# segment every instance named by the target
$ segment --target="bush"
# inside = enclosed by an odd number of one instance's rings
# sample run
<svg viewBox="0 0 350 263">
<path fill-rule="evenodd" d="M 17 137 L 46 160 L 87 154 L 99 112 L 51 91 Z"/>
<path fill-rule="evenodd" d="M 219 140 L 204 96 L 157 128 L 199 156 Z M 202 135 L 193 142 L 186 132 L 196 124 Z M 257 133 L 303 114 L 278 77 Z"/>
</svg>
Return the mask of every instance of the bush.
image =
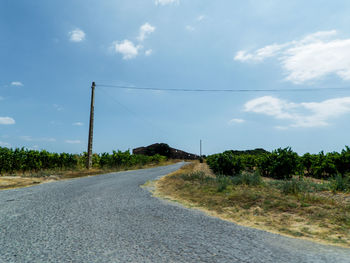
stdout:
<svg viewBox="0 0 350 263">
<path fill-rule="evenodd" d="M 350 180 L 349 176 L 343 176 L 339 174 L 332 179 L 331 179 L 330 183 L 330 187 L 333 192 L 342 191 L 342 192 L 346 192 L 350 191 Z"/>
<path fill-rule="evenodd" d="M 81 155 L 65 153 L 51 153 L 44 150 L 42 151 L 31 150 L 22 148 L 12 149 L 4 148 L 0 147 L 0 174 L 19 172 L 38 171 L 52 169 L 69 169 L 84 168 L 86 165 L 88 157 L 86 151 Z M 92 163 L 94 168 L 105 168 L 128 167 L 138 165 L 143 165 L 149 163 L 159 163 L 166 160 L 166 157 L 157 154 L 153 156 L 135 155 L 131 155 L 129 151 L 122 152 L 114 150 L 112 154 L 106 153 L 92 155 Z"/>
<path fill-rule="evenodd" d="M 263 181 L 261 177 L 258 173 L 243 173 L 243 174 L 236 176 L 231 179 L 233 184 L 236 185 L 240 185 L 242 184 L 250 186 L 254 186 L 263 185 Z"/>
<path fill-rule="evenodd" d="M 217 189 L 218 192 L 222 192 L 222 191 L 226 190 L 229 185 L 240 185 L 255 186 L 264 185 L 263 181 L 261 177 L 258 173 L 242 173 L 244 174 L 237 175 L 233 177 L 224 176 L 222 175 L 216 177 Z"/>
<path fill-rule="evenodd" d="M 282 193 L 287 194 L 288 194 L 311 193 L 330 190 L 330 186 L 328 182 L 322 183 L 315 183 L 308 179 L 300 178 L 297 179 L 295 178 L 290 179 L 292 180 L 274 181 L 268 182 L 268 185 L 275 188 L 279 189 Z"/>
<path fill-rule="evenodd" d="M 335 159 L 337 158 L 336 153 L 329 153 L 325 155 L 323 151 L 316 155 L 312 155 L 311 158 L 310 176 L 320 179 L 326 179 L 336 175 L 337 173 L 337 168 L 335 164 Z"/>
<path fill-rule="evenodd" d="M 276 179 L 291 179 L 293 175 L 297 172 L 298 168 L 298 155 L 294 152 L 289 147 L 282 149 L 280 148 L 274 151 L 270 154 L 265 154 L 258 159 L 257 164 L 259 172 L 263 176 L 270 177 Z"/>
<path fill-rule="evenodd" d="M 301 179 L 296 179 L 294 178 L 290 180 L 285 180 L 281 185 L 281 189 L 282 193 L 287 194 L 297 194 L 302 193 L 309 192 L 308 185 Z"/>
<path fill-rule="evenodd" d="M 237 175 L 242 171 L 243 167 L 243 165 L 240 157 L 228 152 L 224 152 L 226 153 L 212 155 L 207 158 L 207 162 L 208 164 L 215 174 L 231 176 Z"/>
<path fill-rule="evenodd" d="M 228 186 L 232 184 L 231 178 L 230 178 L 226 176 L 218 176 L 216 179 L 217 186 L 217 190 L 218 192 L 222 192 L 227 189 Z"/>
</svg>

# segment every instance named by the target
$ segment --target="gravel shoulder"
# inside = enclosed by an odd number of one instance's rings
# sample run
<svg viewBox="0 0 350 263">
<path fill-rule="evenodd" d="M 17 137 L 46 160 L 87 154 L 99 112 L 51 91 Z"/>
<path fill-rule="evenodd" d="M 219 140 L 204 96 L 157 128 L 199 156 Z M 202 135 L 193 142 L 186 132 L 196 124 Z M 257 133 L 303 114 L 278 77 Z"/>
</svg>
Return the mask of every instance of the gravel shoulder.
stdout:
<svg viewBox="0 0 350 263">
<path fill-rule="evenodd" d="M 325 262 L 350 263 L 350 250 L 285 237 L 254 229 L 244 227 L 215 218 L 198 211 L 188 209 L 178 204 L 154 198 L 148 190 L 140 187 L 148 181 L 153 180 L 179 169 L 184 163 L 135 171 L 122 172 L 38 185 L 33 187 L 0 191 L 0 262 L 250 262 Z"/>
</svg>

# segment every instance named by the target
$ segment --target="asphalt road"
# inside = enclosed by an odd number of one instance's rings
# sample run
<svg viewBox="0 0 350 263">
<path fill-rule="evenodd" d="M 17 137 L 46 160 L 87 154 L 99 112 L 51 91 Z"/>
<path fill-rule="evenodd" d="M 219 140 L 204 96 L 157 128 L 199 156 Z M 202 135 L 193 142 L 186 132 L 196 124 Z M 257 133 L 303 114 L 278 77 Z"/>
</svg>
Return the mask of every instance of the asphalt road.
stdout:
<svg viewBox="0 0 350 263">
<path fill-rule="evenodd" d="M 116 173 L 39 185 L 33 187 L 11 190 L 0 191 L 0 262 L 203 262 L 244 262 L 249 263 L 260 262 L 330 262 L 335 263 L 350 262 L 350 250 L 320 245 L 306 241 L 288 238 L 258 230 L 243 227 L 208 216 L 200 212 L 187 209 L 175 204 L 152 197 L 148 191 L 140 187 L 143 183 L 178 169 L 182 164 L 171 165 L 171 166 L 142 170 Z"/>
</svg>

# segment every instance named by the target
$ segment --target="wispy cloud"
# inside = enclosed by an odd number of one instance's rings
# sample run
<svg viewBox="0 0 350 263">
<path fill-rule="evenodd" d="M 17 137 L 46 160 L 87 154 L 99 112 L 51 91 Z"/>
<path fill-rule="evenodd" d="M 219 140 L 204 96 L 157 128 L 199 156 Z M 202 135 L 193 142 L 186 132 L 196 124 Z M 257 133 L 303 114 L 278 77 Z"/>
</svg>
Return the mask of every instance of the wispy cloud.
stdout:
<svg viewBox="0 0 350 263">
<path fill-rule="evenodd" d="M 53 106 L 57 111 L 61 111 L 65 109 L 61 106 L 57 104 L 53 104 Z"/>
<path fill-rule="evenodd" d="M 278 129 L 295 128 L 306 128 L 327 126 L 330 125 L 330 121 L 345 114 L 350 113 L 350 97 L 347 97 L 331 99 L 319 102 L 310 102 L 296 103 L 270 96 L 265 96 L 248 101 L 244 106 L 244 111 L 270 116 L 276 119 L 290 122 L 290 124 L 277 126 Z"/>
<path fill-rule="evenodd" d="M 173 4 L 178 4 L 179 2 L 179 0 L 155 0 L 155 4 L 158 5 L 164 5 L 162 6 L 166 5 Z"/>
<path fill-rule="evenodd" d="M 200 22 L 204 20 L 206 17 L 205 15 L 199 15 L 196 20 Z"/>
<path fill-rule="evenodd" d="M 146 24 L 143 24 L 140 28 L 139 36 L 137 38 L 138 41 L 143 42 L 146 38 L 149 35 L 154 32 L 156 28 L 150 24 L 148 23 L 144 23 Z"/>
<path fill-rule="evenodd" d="M 34 138 L 31 136 L 20 136 L 20 140 L 21 139 L 28 142 L 54 142 L 57 140 L 54 138 L 42 137 L 38 138 Z"/>
<path fill-rule="evenodd" d="M 71 125 L 76 126 L 82 126 L 85 124 L 81 122 L 76 122 Z"/>
<path fill-rule="evenodd" d="M 0 117 L 0 125 L 11 125 L 15 124 L 15 120 L 13 118 L 9 117 Z"/>
<path fill-rule="evenodd" d="M 11 81 L 11 86 L 15 86 L 19 87 L 24 86 L 22 82 L 18 81 L 13 81 L 12 83 Z"/>
<path fill-rule="evenodd" d="M 65 140 L 66 143 L 71 144 L 80 144 L 83 143 L 79 140 Z"/>
<path fill-rule="evenodd" d="M 237 118 L 233 118 L 235 119 L 231 119 L 229 122 L 229 125 L 240 124 L 244 123 L 246 121 L 243 119 Z"/>
<path fill-rule="evenodd" d="M 185 29 L 190 32 L 195 31 L 195 27 L 188 25 L 187 26 L 186 24 Z"/>
<path fill-rule="evenodd" d="M 150 56 L 153 52 L 153 50 L 151 49 L 149 49 L 145 51 L 145 55 L 148 56 Z"/>
<path fill-rule="evenodd" d="M 84 31 L 78 28 L 77 28 L 73 30 L 68 33 L 70 41 L 73 42 L 81 42 L 85 40 L 86 35 Z"/>
<path fill-rule="evenodd" d="M 296 84 L 300 84 L 309 81 L 316 80 L 331 74 L 334 74 L 344 80 L 350 80 L 350 38 L 342 39 L 336 38 L 337 34 L 336 30 L 330 31 L 322 31 L 308 35 L 301 39 L 280 44 L 276 44 L 269 45 L 252 52 L 242 50 L 236 53 L 234 59 L 243 62 L 261 62 L 268 58 L 276 57 L 286 74 L 286 80 L 290 81 Z"/>
</svg>

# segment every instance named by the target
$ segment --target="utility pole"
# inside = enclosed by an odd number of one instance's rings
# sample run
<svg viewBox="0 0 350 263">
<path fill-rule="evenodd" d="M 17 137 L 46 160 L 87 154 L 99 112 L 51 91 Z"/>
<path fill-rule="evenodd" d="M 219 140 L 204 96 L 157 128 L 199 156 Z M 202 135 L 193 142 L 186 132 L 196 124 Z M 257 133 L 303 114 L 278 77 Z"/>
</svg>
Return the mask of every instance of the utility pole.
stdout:
<svg viewBox="0 0 350 263">
<path fill-rule="evenodd" d="M 202 156 L 202 140 L 200 140 L 200 159 Z"/>
<path fill-rule="evenodd" d="M 94 115 L 94 100 L 95 86 L 95 82 L 92 82 L 91 93 L 91 97 L 90 116 L 89 130 L 88 145 L 88 158 L 86 166 L 88 170 L 89 169 L 92 167 L 92 155 L 93 137 L 93 133 Z"/>
</svg>

